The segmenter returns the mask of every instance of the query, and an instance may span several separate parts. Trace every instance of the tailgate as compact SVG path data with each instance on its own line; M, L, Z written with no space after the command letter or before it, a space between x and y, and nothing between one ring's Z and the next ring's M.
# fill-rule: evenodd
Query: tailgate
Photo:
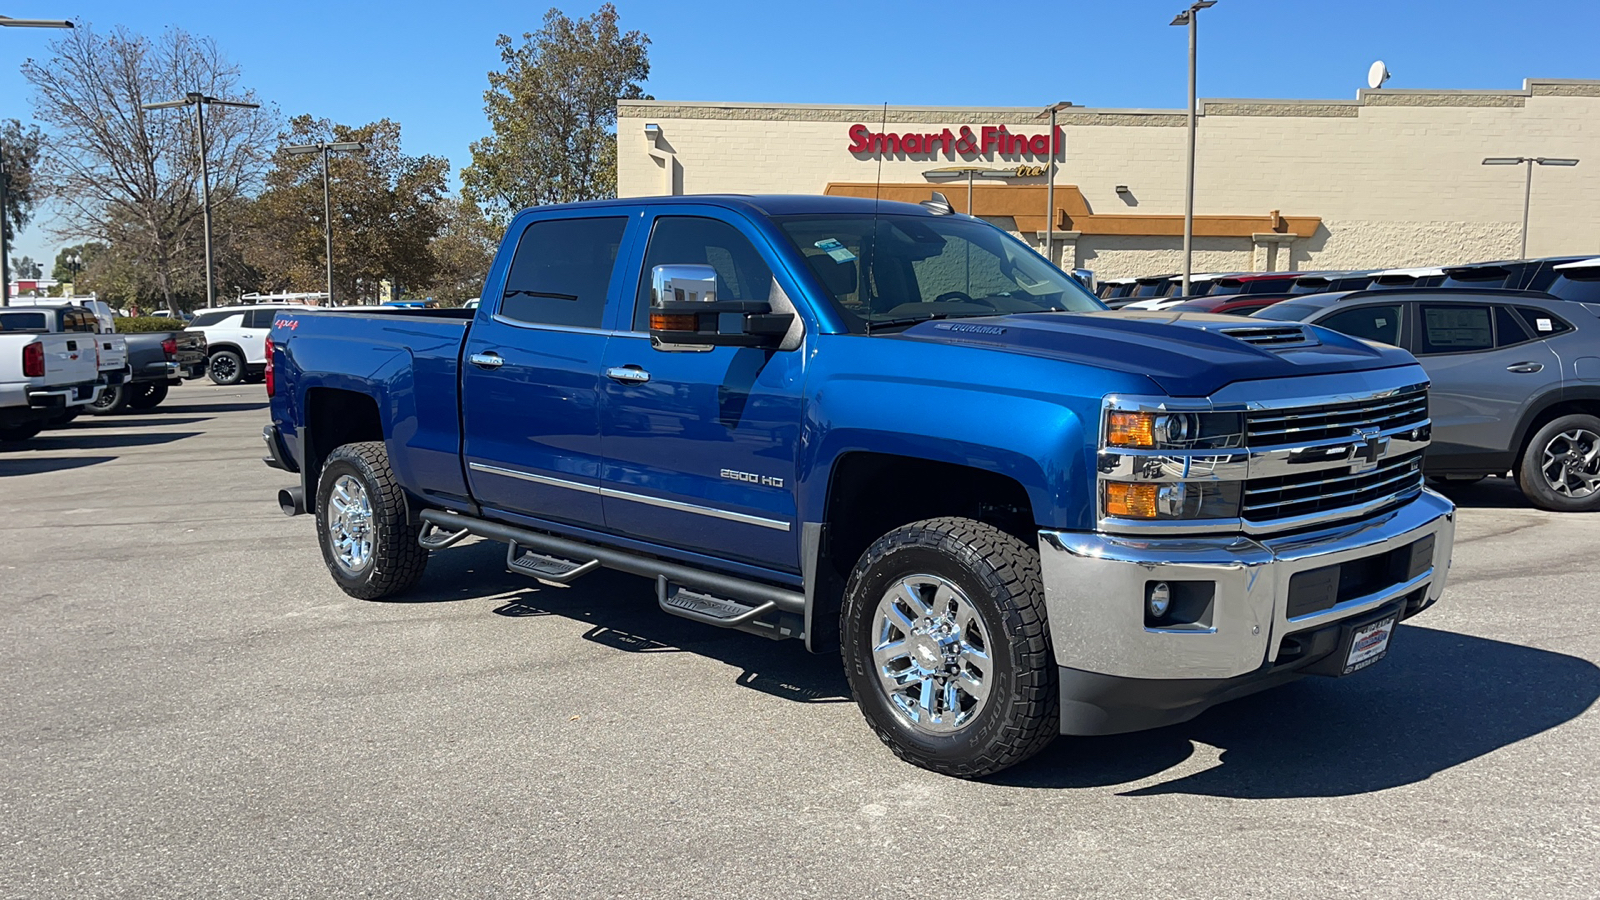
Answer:
M96 342L99 335L83 333L42 334L38 339L44 346L45 369L43 378L31 379L37 387L54 388L95 382L99 375Z
M127 343L125 337L115 334L104 333L96 335L99 347L99 370L103 372L119 372L126 368L128 361Z

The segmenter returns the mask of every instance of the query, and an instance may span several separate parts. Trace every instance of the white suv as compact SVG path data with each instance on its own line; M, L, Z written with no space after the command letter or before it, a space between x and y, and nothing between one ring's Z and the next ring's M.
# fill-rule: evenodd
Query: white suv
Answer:
M260 378L266 365L265 342L270 334L273 318L279 310L302 308L287 304L263 304L248 306L204 310L197 313L183 330L203 332L207 340L209 356L209 378L218 385L233 385L245 380Z

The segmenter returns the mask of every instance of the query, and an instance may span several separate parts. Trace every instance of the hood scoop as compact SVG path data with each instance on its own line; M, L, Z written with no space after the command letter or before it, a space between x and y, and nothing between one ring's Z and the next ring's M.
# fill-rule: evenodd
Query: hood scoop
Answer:
M1321 344L1304 325L1293 324L1283 325L1234 327L1219 329L1221 333L1248 344L1275 349L1284 348L1315 346Z

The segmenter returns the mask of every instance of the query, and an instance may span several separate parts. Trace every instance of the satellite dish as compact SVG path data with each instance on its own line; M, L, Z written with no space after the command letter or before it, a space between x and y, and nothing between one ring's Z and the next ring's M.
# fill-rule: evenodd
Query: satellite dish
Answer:
M1390 78L1392 74L1387 68L1385 64L1382 60L1377 60L1370 66L1368 74L1367 81L1369 88L1378 89Z

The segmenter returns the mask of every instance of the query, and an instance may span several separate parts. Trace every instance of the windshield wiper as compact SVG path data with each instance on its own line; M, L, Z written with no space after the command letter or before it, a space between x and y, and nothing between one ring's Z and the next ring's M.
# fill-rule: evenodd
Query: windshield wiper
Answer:
M954 318L961 318L991 316L999 314L998 312L968 313L949 313L941 312L922 316L915 316L881 320L866 320L865 325L866 334L870 335L876 330L887 328L903 326L910 326L924 322Z

